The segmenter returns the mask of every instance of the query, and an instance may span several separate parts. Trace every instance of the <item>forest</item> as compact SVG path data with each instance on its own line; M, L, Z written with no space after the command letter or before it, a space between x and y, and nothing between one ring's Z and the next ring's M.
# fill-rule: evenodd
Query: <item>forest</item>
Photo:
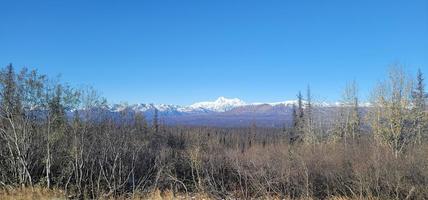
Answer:
M373 87L368 103L360 100L357 82L350 82L343 92L342 99L333 112L326 118L309 88L303 94L297 91L298 104L293 106L292 123L280 128L258 127L256 122L250 127L230 128L199 126L171 126L164 124L158 114L149 120L141 113L134 115L131 120L125 111L120 118L112 118L106 111L109 103L92 87L75 88L59 80L25 68L17 72L11 64L0 70L0 197L26 190L33 191L41 188L46 191L57 191L65 199L178 199L182 198L211 199L403 199L428 199L428 125L427 98L422 70L409 74L404 65L394 64L383 80Z

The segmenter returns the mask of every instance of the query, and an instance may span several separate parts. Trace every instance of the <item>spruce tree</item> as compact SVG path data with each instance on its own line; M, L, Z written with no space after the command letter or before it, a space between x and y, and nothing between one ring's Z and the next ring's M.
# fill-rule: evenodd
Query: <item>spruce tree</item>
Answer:
M413 109L412 109L414 120L414 126L416 135L416 139L415 142L419 144L421 143L423 138L424 138L424 134L426 131L427 122L426 121L426 99L427 95L425 92L425 86L423 74L420 69L419 69L417 73L416 82L416 86L413 91L412 93L413 105Z
M304 139L306 143L314 143L316 138L315 137L315 136L313 128L313 119L312 102L312 98L310 86L308 86L307 89L307 95L305 112L305 122L303 126L304 132Z
M158 114L158 110L156 107L154 111L153 122L152 127L155 133L158 133L159 131L159 123Z

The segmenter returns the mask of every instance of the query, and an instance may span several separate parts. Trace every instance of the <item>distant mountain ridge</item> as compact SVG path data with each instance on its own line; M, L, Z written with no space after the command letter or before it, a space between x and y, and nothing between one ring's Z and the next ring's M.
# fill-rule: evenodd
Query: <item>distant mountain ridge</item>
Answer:
M232 98L220 97L213 101L198 102L188 106L184 106L169 104L152 104L154 103L146 104L145 103L139 104L134 104L130 105L126 104L114 104L110 107L111 111L118 112L126 109L130 109L136 111L144 112L156 109L160 112L175 113L204 113L215 112L217 113L226 112L242 107L250 107L254 108L266 106L272 106L270 107L281 106L290 107L294 105L297 106L299 101L293 100L271 103L247 103L243 100L236 98ZM321 103L315 103L315 105L325 107L336 106L338 103L332 104L323 102ZM304 100L303 102L305 105L306 103Z
M298 106L298 100L292 100L280 102L268 103L249 103L237 98L232 98L220 97L213 101L198 102L188 106L183 106L177 105L145 103L128 105L129 104L114 104L109 107L110 113L114 114L124 112L134 114L139 112L144 114L147 119L151 120L156 109L159 115L163 122L167 124L178 125L229 126L227 127L243 126L247 126L253 123L262 126L266 126L270 127L281 126L291 121L292 105ZM338 103L332 103L318 102L313 105L328 110L332 110L340 104ZM303 102L304 106L307 103Z

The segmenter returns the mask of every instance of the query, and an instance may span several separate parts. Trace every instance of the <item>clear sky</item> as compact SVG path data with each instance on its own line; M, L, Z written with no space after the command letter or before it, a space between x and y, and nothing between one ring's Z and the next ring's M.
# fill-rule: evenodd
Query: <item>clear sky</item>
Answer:
M62 74L62 79L74 85L92 85L112 102L146 102L182 104L215 99L219 96L237 97L249 102L271 102L293 99L299 90L306 90L306 85L310 84L317 99L333 101L339 99L344 85L354 79L359 83L362 97L366 97L372 86L384 76L389 64L397 62L404 64L409 73L415 73L418 67L428 74L428 0L289 0L155 0L151 1L65 0L22 1L18 0L0 0L0 65L4 66L11 62L18 67L24 66L36 69L51 76Z

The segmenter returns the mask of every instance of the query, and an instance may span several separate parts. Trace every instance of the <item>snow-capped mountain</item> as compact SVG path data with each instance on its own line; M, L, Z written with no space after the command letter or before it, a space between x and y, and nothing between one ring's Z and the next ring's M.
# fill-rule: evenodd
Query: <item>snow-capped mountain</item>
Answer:
M212 102L201 102L190 105L189 108L192 110L198 110L200 109L207 110L215 112L223 112L228 111L234 108L243 106L247 105L245 102L237 98L230 99L223 97L219 97L218 99Z
M168 124L191 125L237 126L247 126L256 121L258 125L271 127L282 126L286 123L290 123L292 110L293 105L298 106L298 100L293 100L270 103L247 103L237 98L232 98L220 97L213 101L198 102L188 106L161 104L135 104L131 105L124 103L111 105L109 109L112 115L116 115L125 112L132 118L133 114L141 111L147 119L151 120L156 110L158 110L160 116L164 122ZM318 108L327 113L336 112L337 107L342 104L338 103L314 102L313 106ZM303 101L303 107L307 102ZM361 104L362 108L367 104Z
M178 111L182 108L184 107L176 105L160 104L152 104L154 103L148 104L137 104L129 105L125 103L123 104L115 104L111 106L111 111L116 112L120 112L126 110L130 110L144 112L157 109L160 112L173 112Z
M297 107L298 103L298 100L290 100L288 101L277 102L269 103L253 103L250 105L264 105L264 104L272 106L291 106L296 105ZM302 103L307 103L304 101L302 101Z
M187 113L197 113L220 112L225 112L233 109L234 108L243 106L247 105L245 102L237 98L230 99L223 97L219 97L216 101L211 101L201 102L195 103L189 106L184 106L164 104L137 104L129 105L125 103L121 104L113 104L110 111L119 112L126 110L130 110L144 112L151 111L156 109L160 112L167 112L172 113L176 112Z
M298 106L298 100L293 100L277 102L269 103L247 103L243 100L236 98L232 98L220 97L213 101L198 102L188 106L173 105L167 104L152 104L154 103L147 104L137 104L129 105L125 103L121 104L114 104L110 107L112 112L120 112L126 110L130 110L142 112L154 111L156 109L162 113L213 113L221 113L231 111L237 108L244 107L249 107L256 108L262 105L274 107L282 106L285 107ZM338 106L338 103L317 102L312 104L321 107L331 107ZM307 102L303 101L303 106L305 106Z

